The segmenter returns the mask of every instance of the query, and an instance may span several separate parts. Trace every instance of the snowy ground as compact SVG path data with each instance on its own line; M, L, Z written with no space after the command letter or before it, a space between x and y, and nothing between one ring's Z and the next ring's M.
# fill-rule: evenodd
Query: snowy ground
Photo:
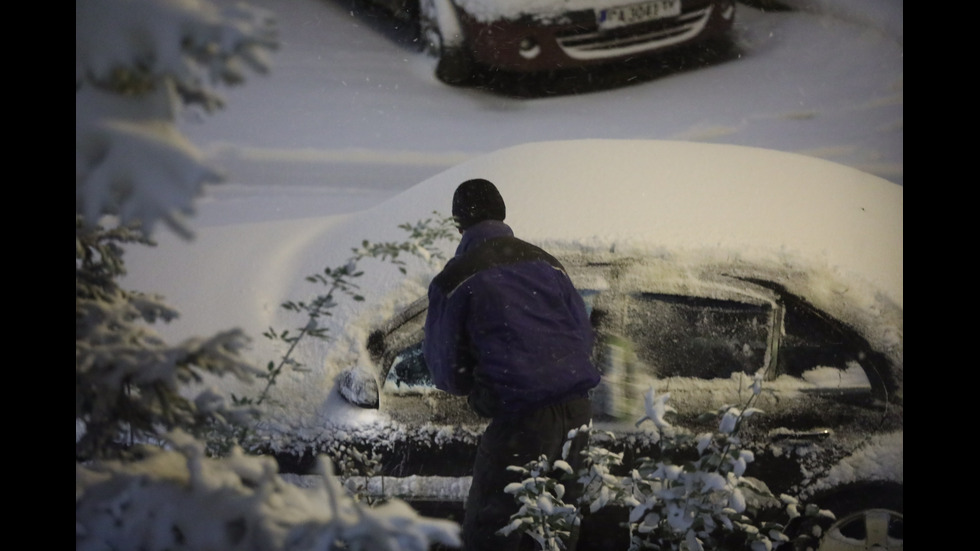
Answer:
M522 142L582 138L653 138L757 146L807 154L858 168L903 184L903 8L901 0L791 0L800 12L764 12L739 4L735 34L741 57L728 62L600 92L534 99L517 99L486 90L449 88L432 77L433 60L417 52L405 29L390 31L393 22L366 13L350 0L257 0L251 3L278 13L283 44L269 76L250 79L245 86L227 93L228 107L219 114L185 126L187 136L230 172L230 183L216 188L199 205L198 227L235 221L284 219L347 212L369 207L465 159Z

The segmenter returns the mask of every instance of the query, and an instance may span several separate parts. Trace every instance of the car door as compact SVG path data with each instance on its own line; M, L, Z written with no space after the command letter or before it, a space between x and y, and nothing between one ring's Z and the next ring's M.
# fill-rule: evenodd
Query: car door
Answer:
M596 360L604 372L604 385L610 387L611 407L605 407L606 417L625 422L637 420L643 416L643 397L652 386L659 393L670 392L669 404L676 410L674 418L677 423L697 431L709 428L702 419L705 413L718 411L723 405L744 403L751 394L750 387L753 375L768 366L773 308L767 302L702 297L655 292L635 291L607 297L597 309L609 308L611 322L600 326Z
M597 361L605 373L599 399L604 413L597 418L620 432L636 432L628 423L643 417L643 395L653 386L658 393L670 393L668 403L676 412L667 418L680 428L696 432L717 431L719 413L729 406L761 409L740 431L745 445L756 450L758 462L772 476L764 477L774 490L783 491L805 482L806 474L824 470L856 447L867 435L893 427L901 430L901 414L887 404L881 360L853 330L795 296L749 282L738 282L713 290L705 285L695 294L642 290L657 287L649 284L606 294L594 307L604 311ZM757 377L762 380L762 391L754 396L752 386Z

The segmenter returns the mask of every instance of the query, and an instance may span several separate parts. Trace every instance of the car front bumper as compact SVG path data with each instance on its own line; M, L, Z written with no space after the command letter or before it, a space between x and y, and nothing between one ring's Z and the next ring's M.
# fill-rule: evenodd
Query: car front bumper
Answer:
M461 13L461 19L469 49L475 61L481 64L503 70L517 72L537 72L590 66L642 57L680 46L722 36L731 29L734 19L734 2L730 0L703 2L684 2L679 16L605 30L599 28L596 11L572 12L555 21L543 23L527 15L517 19L504 19L485 22Z

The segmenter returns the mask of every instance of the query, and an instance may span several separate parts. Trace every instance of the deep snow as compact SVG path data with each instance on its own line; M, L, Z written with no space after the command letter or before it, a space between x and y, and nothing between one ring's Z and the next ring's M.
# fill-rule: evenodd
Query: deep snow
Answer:
M253 3L277 13L282 41L270 75L251 78L245 86L228 90L226 109L182 126L188 137L229 174L228 183L210 186L190 224L199 231L197 240L186 244L165 231L156 233L161 246L155 251L132 250L127 259L132 288L160 292L185 314L171 334L183 336L253 323L235 315L235 297L222 298L207 280L209 262L251 272L277 263L276 257L237 256L221 242L248 234L251 239L287 240L276 256L337 221L325 215L350 213L378 204L426 178L477 155L519 143L556 139L647 138L757 146L826 158L902 183L903 145L903 88L902 3L894 1L792 0L799 12L764 12L739 4L736 35L743 56L735 61L599 93L532 100L511 99L480 90L449 88L432 77L432 60L377 30L393 23L354 11L346 1L296 0L285 10L280 2L263 0ZM265 275L252 292L268 296L271 310L291 274L282 271Z
M227 93L227 109L183 126L189 138L229 172L230 183L212 188L193 224L199 227L231 221L283 219L347 212L371 206L463 160L518 143L558 139L630 138L663 139L756 146L806 154L850 165L900 184L903 180L903 12L901 0L790 0L804 12L764 12L739 3L735 35L742 56L735 60L602 92L525 100L480 90L447 87L432 76L434 61L419 53L404 32L388 32L393 22L367 14L347 0L294 0L285 6L275 0L259 0L255 4L275 11L279 18L283 46L274 59L272 72Z

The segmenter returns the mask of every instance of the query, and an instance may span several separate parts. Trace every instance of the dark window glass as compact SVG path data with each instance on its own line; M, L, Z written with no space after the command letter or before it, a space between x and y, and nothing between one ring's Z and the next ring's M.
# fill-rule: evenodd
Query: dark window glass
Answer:
M785 334L780 344L779 361L779 373L800 377L807 371L820 367L832 367L841 370L848 369L849 363L861 360L862 355L858 337L846 326L797 299L787 299L784 320Z
M389 371L384 385L387 390L403 390L421 386L433 387L433 383L422 352L422 341L418 342L401 351L395 358Z
M727 378L737 371L752 374L764 365L768 334L769 307L732 301L696 298L650 293L631 294L624 321L624 337L633 343L638 359L652 370L654 375L660 377L678 376L708 378Z

